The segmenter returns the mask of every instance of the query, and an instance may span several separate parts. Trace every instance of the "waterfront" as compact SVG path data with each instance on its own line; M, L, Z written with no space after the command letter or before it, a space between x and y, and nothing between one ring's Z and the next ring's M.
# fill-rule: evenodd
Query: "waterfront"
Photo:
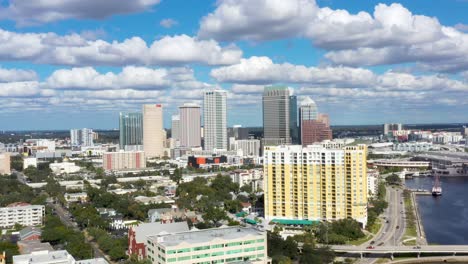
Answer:
M468 244L468 212L468 177L442 177L441 182L443 191L443 195L439 197L420 195L417 196L417 202L427 240L429 244ZM433 182L433 177L421 177L406 180L406 184L408 188L414 188L431 190Z

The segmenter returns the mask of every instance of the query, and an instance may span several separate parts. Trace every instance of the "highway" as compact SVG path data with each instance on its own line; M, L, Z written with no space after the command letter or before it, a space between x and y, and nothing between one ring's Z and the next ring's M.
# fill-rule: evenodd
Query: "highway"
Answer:
M383 224L379 232L375 235L373 239L358 247L351 247L357 249L364 249L372 244L372 246L378 247L387 246L398 246L404 235L406 225L405 218L405 213L403 199L403 192L401 188L387 187L386 196L388 203L388 207L380 218L383 218ZM379 256L371 255L366 258L360 259L359 264L371 264L375 262ZM335 249L335 246L331 247ZM372 254L374 251L370 251Z
M330 247L336 252L351 253L370 253L379 254L402 253L431 253L452 254L459 253L468 254L468 245L425 245L423 246L377 246L373 249L369 249L363 246L334 246Z

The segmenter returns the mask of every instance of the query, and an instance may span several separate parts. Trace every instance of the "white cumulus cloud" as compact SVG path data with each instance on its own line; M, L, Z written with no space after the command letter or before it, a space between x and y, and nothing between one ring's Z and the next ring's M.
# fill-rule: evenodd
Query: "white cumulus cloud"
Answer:
M242 51L235 45L222 46L214 40L201 40L185 35L167 36L148 44L139 37L128 38L120 42L116 41L109 42L102 40L89 40L76 33L62 36L52 33L18 33L0 29L0 60L19 61L30 61L35 63L76 66L91 66L103 65L108 66L145 65L168 65L173 66L191 64L218 65L225 65L237 63L242 56Z

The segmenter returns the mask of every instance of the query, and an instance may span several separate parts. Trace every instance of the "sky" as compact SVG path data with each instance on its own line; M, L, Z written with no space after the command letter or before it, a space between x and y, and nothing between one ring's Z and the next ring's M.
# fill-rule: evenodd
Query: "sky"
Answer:
M164 108L164 125L169 129L171 116L178 113L178 106L187 103L202 103L203 90L224 89L228 91L228 125L262 126L261 94L265 86L278 84L290 86L300 101L308 95L316 102L320 113L329 113L332 125L380 124L389 122L408 123L445 123L468 122L468 0L349 1L345 0L70 0L60 1L0 0L0 130L35 130L80 128L109 129L118 128L119 111L141 111L142 104L162 104Z

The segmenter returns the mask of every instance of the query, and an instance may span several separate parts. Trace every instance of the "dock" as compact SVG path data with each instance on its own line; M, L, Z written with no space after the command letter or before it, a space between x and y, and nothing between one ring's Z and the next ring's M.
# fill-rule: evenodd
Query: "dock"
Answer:
M413 205L414 214L415 214L417 228L416 228L418 236L419 244L426 245L427 245L427 242L421 218L419 212L418 205L416 199L416 195L432 195L432 192L428 190L420 189L410 189L411 193L411 198Z

